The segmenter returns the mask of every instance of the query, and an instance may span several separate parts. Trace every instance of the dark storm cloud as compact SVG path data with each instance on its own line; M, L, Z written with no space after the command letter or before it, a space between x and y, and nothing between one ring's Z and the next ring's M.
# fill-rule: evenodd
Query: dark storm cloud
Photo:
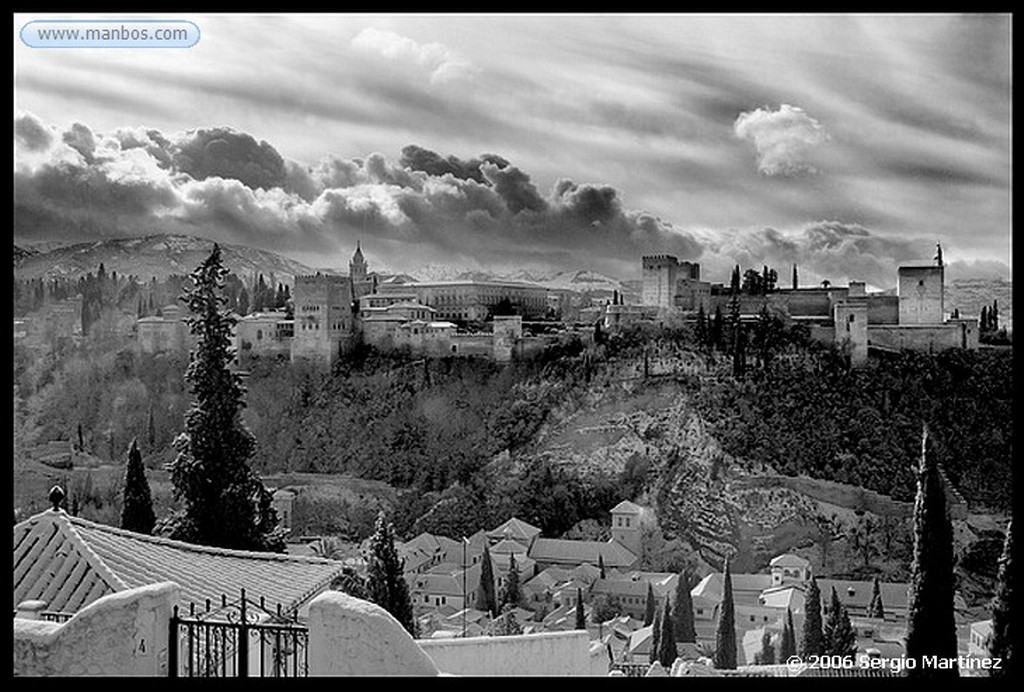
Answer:
M547 203L538 192L529 175L512 165L501 167L493 163L486 163L481 166L481 171L486 181L492 185L495 191L504 201L511 214L516 214L522 211L542 212L548 207Z
M485 154L478 158L473 158L465 161L453 155L443 157L435 152L415 145L410 145L403 148L399 164L412 170L421 171L433 176L439 176L450 174L457 178L465 180L473 180L479 183L484 183L485 179L480 166L485 163L490 163L502 168L507 167L510 163L499 155Z
M238 180L250 188L271 189L285 185L287 176L283 159L274 147L264 141L258 141L250 135L222 127L191 131L174 141L173 164L176 169L198 180L214 177Z
M19 144L27 150L32 152L45 150L50 146L54 138L53 132L42 123L37 117L29 112L15 118L15 136Z
M105 135L78 123L40 150L53 128L25 114L16 118L17 146L49 161L20 163L15 176L16 236L79 233L77 239L176 231L288 253L319 253L328 266L361 240L365 250L395 268L410 270L425 263L457 261L482 266L538 266L553 269L588 267L622 276L634 276L640 255L665 252L701 261L710 280L725 280L733 263L759 267L764 263L783 269L797 262L803 278L860 278L882 288L893 284L897 262L931 253L935 241L886 237L862 225L827 219L793 229L698 233L673 225L648 211L629 208L629 201L612 185L558 179L547 195L541 192L526 171L497 154L483 154L464 159L416 146L406 147L397 161L377 152L352 160L330 155L309 166L286 159L269 143L227 128L208 128L171 136L154 129L122 128Z

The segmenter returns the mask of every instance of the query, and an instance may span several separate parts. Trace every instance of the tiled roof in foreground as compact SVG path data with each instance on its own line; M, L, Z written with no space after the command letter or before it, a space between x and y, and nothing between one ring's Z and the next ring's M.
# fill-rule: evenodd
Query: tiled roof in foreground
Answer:
M218 605L223 594L230 601L237 600L243 587L249 600L259 600L262 596L271 609L279 603L285 612L297 608L324 588L343 570L343 563L321 558L214 548L135 533L73 517L60 510L47 510L14 526L13 555L13 588L14 606L26 600L43 600L50 611L76 612L104 595L164 581L174 582L180 586L183 606L193 602L199 607L208 599Z

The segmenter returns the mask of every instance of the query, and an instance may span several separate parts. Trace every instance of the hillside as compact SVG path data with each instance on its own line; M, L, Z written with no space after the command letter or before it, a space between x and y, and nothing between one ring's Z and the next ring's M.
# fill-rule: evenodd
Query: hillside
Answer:
M15 246L15 271L17 279L76 279L95 270L103 263L108 273L115 272L121 275L136 275L146 282L155 276L160 282L172 274L187 275L209 255L213 245L212 241L189 236L175 235L154 235L138 238L117 239L65 245L47 250ZM277 280L292 284L296 275L315 273L311 268L275 253L239 245L221 244L225 265L237 275L248 277L255 273L274 274Z

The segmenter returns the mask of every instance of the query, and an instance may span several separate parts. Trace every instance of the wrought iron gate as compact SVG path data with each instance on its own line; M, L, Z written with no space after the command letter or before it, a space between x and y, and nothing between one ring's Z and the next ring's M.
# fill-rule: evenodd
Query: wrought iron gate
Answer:
M187 616L181 616L177 605L170 620L170 638L168 672L171 677L305 677L308 673L308 629L297 621L297 614L282 614L280 604L274 612L267 608L262 598L257 602L247 600L243 589L239 600L231 603L222 595L220 607L211 610L211 601L206 600L205 611L197 613L193 602Z

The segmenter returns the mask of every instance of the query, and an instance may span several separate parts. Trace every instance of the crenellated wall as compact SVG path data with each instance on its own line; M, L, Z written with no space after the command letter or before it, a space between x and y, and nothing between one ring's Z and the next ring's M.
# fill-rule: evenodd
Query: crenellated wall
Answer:
M169 621L173 605L180 600L179 586L165 582L109 595L97 600L62 624L14 617L14 676L167 676L167 665Z

